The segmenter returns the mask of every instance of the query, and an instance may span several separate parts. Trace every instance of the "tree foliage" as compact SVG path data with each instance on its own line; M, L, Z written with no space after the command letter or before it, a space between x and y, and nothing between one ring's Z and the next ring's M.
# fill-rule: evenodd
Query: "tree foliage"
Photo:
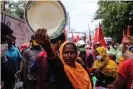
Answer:
M5 3L5 12L8 14L17 18L24 19L24 9L27 2L25 1L20 1L20 0L17 2L11 1L7 1L3 2Z
M122 33L124 29L126 31L128 25L130 25L130 29L132 29L131 32L133 29L133 2L131 1L99 1L98 3L99 7L97 11L96 12L96 17L95 15L94 20L101 19L102 19L102 25L103 31L105 36L109 36L113 38L113 40L118 41L116 42L120 42L122 38ZM131 33L133 33L132 31Z

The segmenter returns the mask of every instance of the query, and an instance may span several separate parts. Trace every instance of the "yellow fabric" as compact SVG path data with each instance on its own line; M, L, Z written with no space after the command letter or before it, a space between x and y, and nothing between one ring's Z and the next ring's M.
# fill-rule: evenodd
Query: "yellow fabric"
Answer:
M121 65L126 59L122 56L120 58L119 65Z
M39 44L34 40L33 39L33 44L34 46L38 46Z
M128 51L126 51L128 55L132 54L132 52Z
M110 60L107 52L105 48L103 47L98 47L96 50L98 51L99 55L101 55L104 61L100 62L102 61L97 60L94 62L93 67L94 68L98 69L102 67L103 66L106 61L107 63L107 67L106 65L102 71L102 73L106 75L107 76L111 76L116 77L117 75L117 64L112 60Z
M132 53L130 51L126 51L120 58L119 65L120 65L126 60L131 58L132 57Z
M62 62L64 65L64 70L67 76L71 82L74 88L77 89L92 89L92 87L90 79L88 74L84 68L78 63L75 61L75 64L76 68L70 66L65 63L63 59L63 49L66 44L70 43L72 42L66 42L62 44L60 48L60 58ZM75 45L76 44L72 43L73 44Z

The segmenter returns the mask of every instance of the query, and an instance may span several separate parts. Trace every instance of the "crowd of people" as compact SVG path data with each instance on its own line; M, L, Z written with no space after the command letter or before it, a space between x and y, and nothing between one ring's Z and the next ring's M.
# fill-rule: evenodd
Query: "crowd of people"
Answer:
M15 46L15 41L17 38L12 35L13 31L8 26L3 23L1 23L1 89L133 89L133 40L132 36L127 38L131 41L119 44L116 42L112 42L107 48L103 47L100 43L96 43L92 45L90 45L86 43L82 40L76 43L70 42L65 40L65 36L63 32L56 40L52 40L48 37L47 33L47 29L38 29L35 34L32 35L29 43L25 43L18 47Z

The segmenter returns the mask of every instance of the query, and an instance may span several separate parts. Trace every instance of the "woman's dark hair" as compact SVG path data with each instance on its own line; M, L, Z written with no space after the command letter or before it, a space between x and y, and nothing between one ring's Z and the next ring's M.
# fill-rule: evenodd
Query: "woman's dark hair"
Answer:
M1 22L1 44L2 42L7 40L7 36L13 33L13 30L10 28L5 24Z
M1 35L7 35L13 33L13 30L10 28L5 24L1 22Z
M35 34L32 34L31 39L31 40L35 40Z
M32 34L30 41L30 43L33 43L33 40L35 40L35 34Z
M12 35L12 39L16 40L16 37Z

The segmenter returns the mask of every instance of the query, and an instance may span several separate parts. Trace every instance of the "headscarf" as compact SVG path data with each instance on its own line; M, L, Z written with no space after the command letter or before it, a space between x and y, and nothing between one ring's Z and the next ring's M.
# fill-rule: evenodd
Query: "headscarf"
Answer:
M122 53L122 56L120 58L119 65L120 65L126 60L133 58L133 53L131 53L131 52L127 50L123 55Z
M99 69L100 68L104 66L104 64L106 64L107 62L107 64L101 72L105 75L107 76L111 76L116 77L117 73L116 75L117 69L117 65L114 61L109 59L109 56L105 48L103 47L99 47L96 49L100 56L101 54L103 61L102 62L97 60L94 62L93 68Z
M121 57L122 53L119 49L115 50L111 45L110 48L109 54L117 55L116 56L116 62L119 63L120 55Z
M103 47L99 47L96 49L99 54L103 57L104 61L108 61L109 57L107 52L105 48Z
M63 52L64 48L67 44L71 44L76 45L73 43L69 42L65 42L61 45L60 50L60 58L64 66L64 70L68 78L72 84L75 89L92 89L91 81L90 80L89 76L87 72L80 64L75 61L75 65L76 67L75 68L68 65L64 62L63 56ZM76 60L78 58L77 56ZM77 54L78 56L78 53Z

